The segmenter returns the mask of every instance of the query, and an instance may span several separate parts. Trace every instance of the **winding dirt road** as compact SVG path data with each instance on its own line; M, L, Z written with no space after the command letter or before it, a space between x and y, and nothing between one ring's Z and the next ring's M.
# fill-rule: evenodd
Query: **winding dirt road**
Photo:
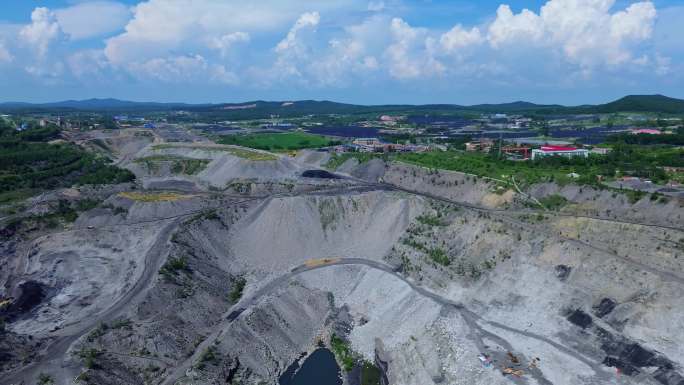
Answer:
M471 329L478 337L476 344L484 350L484 337L495 341L507 351L515 352L516 350L508 341L480 325L484 324L546 343L563 354L570 356L586 364L594 370L596 379L600 381L607 378L608 373L603 366L578 352L538 334L514 328L484 319L461 304L416 284L399 273L391 266L378 261L360 258L329 258L303 264L295 267L288 272L270 281L250 295L242 299L225 313L222 322L214 328L214 332L196 347L194 354L176 366L170 374L162 381L161 385L175 385L199 359L201 354L219 338L224 332L244 311L258 303L261 298L284 286L293 278L303 273L343 265L357 265L379 270L392 275L406 284L414 291L423 296L448 309L460 312ZM543 375L539 369L528 371L540 384L548 385L552 384Z

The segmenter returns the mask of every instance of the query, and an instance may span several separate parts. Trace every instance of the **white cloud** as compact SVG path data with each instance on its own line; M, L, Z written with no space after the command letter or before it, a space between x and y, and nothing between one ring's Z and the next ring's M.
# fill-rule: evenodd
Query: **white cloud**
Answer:
M228 70L223 66L209 63L205 58L200 55L192 56L177 56L165 58L157 58L142 62L137 62L132 64L131 72L141 80L154 80L166 83L176 83L180 84L187 83L204 84L215 82L226 84L233 84L237 83L237 76Z
M512 43L516 41L540 41L544 33L541 18L533 12L527 9L522 10L520 14L514 14L508 5L499 5L494 22L489 26L488 35L488 40L493 47L498 47L503 44Z
M443 64L433 57L430 47L434 46L434 40L428 37L428 30L421 28L414 28L400 18L395 18L391 20L390 31L393 38L393 42L385 51L389 68L389 74L393 77L401 79L409 79L438 74L443 72L445 68Z
M250 84L276 90L280 87L303 86L300 88L359 87L410 82L415 85L442 84L432 78L447 79L455 85L477 81L506 85L543 84L557 86L558 77L570 83L608 76L612 78L671 74L670 79L682 71L681 17L684 8L666 14L667 8L656 10L652 2L643 0L619 8L615 0L547 0L540 8L522 10L500 5L491 21L475 25L455 24L445 30L408 23L394 14L408 9L386 0L328 0L314 3L309 0L263 0L255 3L217 0L138 0L136 6L128 8L115 0L79 1L64 9L35 8L28 25L0 24L0 60L5 74L14 69L49 79L69 75L69 81L112 83L121 80L144 82L196 84ZM120 31L100 45L98 37L109 36ZM74 43L69 41L88 39L88 43Z
M12 55L6 47L4 42L0 40L0 63L4 63L3 62L7 63L12 62L14 58L13 57Z
M526 9L517 14L513 13L508 5L500 5L496 18L489 27L487 37L492 47L497 48L514 45L518 47L527 45L540 46L554 51L557 47L567 60L587 70L597 66L615 66L629 62L633 56L630 47L651 37L657 10L650 1L634 3L625 10L611 13L615 0L550 0L541 9L539 15Z
M480 31L476 26L469 30L464 29L461 25L456 25L449 31L443 34L440 38L440 43L443 49L448 53L453 53L459 50L461 50L470 46L479 44L483 42L484 38Z
M78 78L87 80L95 77L101 80L106 76L105 73L112 68L111 67L102 50L85 50L74 53L67 57L66 62L72 74Z
M308 30L314 30L320 21L320 14L317 12L306 12L301 14L289 30L285 37L275 46L273 50L277 56L275 61L270 69L256 69L258 81L263 84L270 84L275 81L292 80L300 82L309 83L309 79L304 77L304 72L310 61L312 52L310 47L303 40L302 33Z
M31 23L21 28L19 35L22 40L33 47L39 57L44 57L48 51L50 43L60 37L61 32L60 27L56 19L55 14L45 7L39 7L34 9L31 15Z
M368 4L367 10L373 12L379 12L384 10L385 9L385 5L384 1L370 1Z
M653 32L653 25L657 12L652 2L641 2L632 4L625 11L621 11L612 15L610 20L611 36L614 39L631 39L641 41L649 38Z
M297 48L297 33L303 29L316 27L320 21L320 16L318 12L308 12L301 15L289 31L287 35L283 40L279 42L275 49L278 53Z
M299 64L307 70L314 83L319 86L335 86L342 87L366 81L369 74L374 73L383 67L377 55L381 55L384 49L391 41L389 30L390 19L380 15L374 15L365 19L360 23L345 27L343 33L336 35L328 41L328 45L315 57Z
M671 73L671 68L672 62L671 58L663 56L659 55L661 54L656 54L655 61L656 67L655 65L655 70L657 74L662 76Z
M86 39L105 35L122 30L132 15L130 11L125 5L116 2L108 1L95 1L93 2L80 3L70 7L55 10L54 13L59 24L62 30L73 40Z
M125 32L108 40L104 52L113 63L121 64L130 61L160 57L180 52L191 53L197 52L197 47L206 47L208 41L238 32L253 35L280 31L303 13L310 10L311 4L310 0L292 0L288 1L268 0L237 2L221 0L151 0L137 4L133 9L133 17L125 28ZM336 11L358 7L361 0L331 0L315 4L319 11Z
M236 44L241 43L249 42L250 38L249 34L244 32L234 32L218 37L214 37L208 40L208 47L212 49L219 51L222 57L225 57L229 52Z

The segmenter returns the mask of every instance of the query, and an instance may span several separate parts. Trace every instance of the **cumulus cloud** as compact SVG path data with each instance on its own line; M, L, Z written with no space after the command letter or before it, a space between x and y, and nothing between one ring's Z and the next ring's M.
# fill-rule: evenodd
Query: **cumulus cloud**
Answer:
M39 7L34 9L31 15L31 23L21 28L19 35L22 40L34 48L39 57L44 57L48 51L50 43L60 37L61 30L54 13L47 8L43 7Z
M208 44L209 48L219 51L222 57L226 56L236 44L240 43L249 42L250 38L249 34L244 32L235 32L227 34L221 36L215 37L209 39Z
M13 57L9 51L6 47L4 42L0 40L0 63L4 63L2 62L8 63L12 61Z
M110 60L116 63L122 63L142 57L151 58L163 56L173 52L184 51L191 51L199 46L207 46L207 41L221 40L224 36L239 32L246 33L250 35L281 30L289 25L291 21L309 9L311 3L307 0L293 0L285 2L276 0L265 0L250 2L242 2L218 0L151 0L137 4L133 10L133 17L125 28L125 32L108 40L104 52ZM330 0L317 5L319 11L340 9L357 6L360 0Z
M318 12L308 12L301 15L292 27L285 38L279 42L275 49L275 51L280 53L297 47L297 33L301 30L307 28L311 28L315 27L319 24L320 20L320 16Z
M275 61L271 67L267 69L261 69L253 68L254 73L262 85L267 85L278 81L291 80L309 84L311 79L305 78L306 69L311 58L312 52L311 48L304 42L302 35L307 30L313 31L320 21L320 14L317 12L306 12L301 14L289 30L285 37L275 46L273 50L276 55Z
M74 76L81 79L89 79L96 78L100 80L106 79L106 75L111 68L111 66L104 54L103 50L82 50L74 53L68 56L66 60L67 65Z
M651 37L656 14L656 9L651 1L634 3L625 10L611 13L615 0L550 0L541 9L539 15L526 9L515 15L509 6L501 5L497 11L496 19L489 26L487 38L492 47L497 48L513 45L520 46L528 45L539 46L549 49L559 49L566 59L587 69L602 65L614 66L628 62L633 58L630 47Z
M54 12L56 19L64 33L68 35L72 40L86 39L110 34L122 30L130 18L131 14L129 8L120 3L109 1L95 1L93 2L80 3L70 7L55 10Z
M497 9L495 21L489 26L487 38L493 47L499 47L500 45L519 41L531 41L536 42L542 39L544 32L541 18L533 12L527 9L522 10L520 14L513 14L509 5L503 4Z
M476 79L481 83L508 85L543 84L557 86L559 76L571 83L605 75L612 77L675 75L681 72L681 18L684 8L667 16L667 8L657 10L651 1L639 0L618 8L616 0L546 0L540 8L515 10L505 4L489 9L492 17L478 24L450 24L447 28L435 27L417 17L409 22L394 14L394 2L385 0L330 0L315 3L315 12L310 0L266 0L242 3L222 0L140 0L130 9L115 0L70 1L73 5L60 9L35 8L27 25L0 24L0 63L5 74L8 68L44 77L70 76L81 82L106 82L117 79L137 82L237 85L248 88L252 84L266 88L303 86L299 89L395 84L430 84L434 78L448 79L450 84L464 84Z
M379 12L384 10L385 9L385 5L384 1L370 1L368 4L368 8L367 6L368 11L375 12Z
M485 40L478 27L474 27L469 30L464 29L461 25L455 25L452 29L445 33L440 38L440 43L443 49L448 53L453 53L470 46L480 44Z
M346 26L341 34L337 34L328 40L328 44L312 58L301 60L298 65L301 71L306 71L311 80L312 84L322 87L329 86L343 87L353 84L366 81L368 74L377 72L383 67L378 57L390 42L389 33L389 18L379 15L374 15L365 19L360 23Z
M205 58L200 55L189 56L189 55L178 56L165 58L157 58L142 62L137 62L132 64L133 74L142 80L154 80L166 83L176 83L180 84L184 83L207 84L207 82L216 82L224 84L233 84L237 83L237 76L228 70L223 66L209 63Z
M445 70L444 65L433 57L430 47L434 47L434 40L428 36L426 29L413 27L403 20L399 18L395 18L391 20L390 31L393 38L393 42L385 51L389 68L389 74L395 78L404 79L410 79L425 76L430 76L441 73Z

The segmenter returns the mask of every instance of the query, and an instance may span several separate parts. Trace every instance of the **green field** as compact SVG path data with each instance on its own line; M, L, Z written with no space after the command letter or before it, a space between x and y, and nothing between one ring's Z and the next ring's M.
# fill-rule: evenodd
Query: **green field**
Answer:
M335 142L323 136L313 134L298 132L289 132L287 133L270 133L243 135L231 135L221 136L217 142L223 144L234 145L272 151L278 151L295 150L307 148L315 148L329 146Z

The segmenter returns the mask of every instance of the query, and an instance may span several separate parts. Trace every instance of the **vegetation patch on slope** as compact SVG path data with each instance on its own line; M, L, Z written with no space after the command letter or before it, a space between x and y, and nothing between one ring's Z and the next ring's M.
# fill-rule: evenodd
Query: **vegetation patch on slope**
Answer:
M554 182L564 184L572 182L582 184L599 185L599 176L609 179L622 173L651 179L655 183L666 182L669 178L662 166L684 167L684 149L657 146L645 147L619 143L612 146L612 151L607 155L591 155L587 158L577 158L551 157L533 161L515 161L499 158L490 154L439 151L422 153L405 153L394 155L391 159L430 168L452 170L498 179L507 179L514 177L517 183L528 184L544 182ZM577 179L569 177L572 172L580 175Z
M388 155L377 153L367 153L355 152L353 153L333 154L325 165L326 168L330 170L335 170L343 164L348 160L354 158L361 164L365 163L375 158L381 158L386 160L390 159Z
M222 136L218 142L222 144L235 145L271 151L286 150L295 150L307 148L314 148L328 146L335 142L323 136L313 134L298 132L289 132L285 133L268 133L244 135L230 135Z
M118 194L118 196L132 200L142 202L168 202L175 201L192 198L194 195L188 195L171 192L137 192L133 191L131 192L122 192Z
M129 171L110 165L108 160L94 155L70 143L48 143L59 133L59 129L49 130L45 128L30 129L20 132L0 127L0 193L23 190L24 191L67 187L77 184L106 184L127 182L135 179L134 175Z
M158 170L160 165L166 163L170 164L171 171L176 174L194 175L202 171L211 160L207 159L198 159L169 155L155 155L136 159L135 162L145 166L147 170L152 172Z
M227 146L217 145L194 144L174 143L165 143L152 146L153 150L173 149L180 148L193 149L207 151L215 151L226 152L238 157L254 161L270 161L279 159L276 155L265 152L255 151L245 148L239 148Z

